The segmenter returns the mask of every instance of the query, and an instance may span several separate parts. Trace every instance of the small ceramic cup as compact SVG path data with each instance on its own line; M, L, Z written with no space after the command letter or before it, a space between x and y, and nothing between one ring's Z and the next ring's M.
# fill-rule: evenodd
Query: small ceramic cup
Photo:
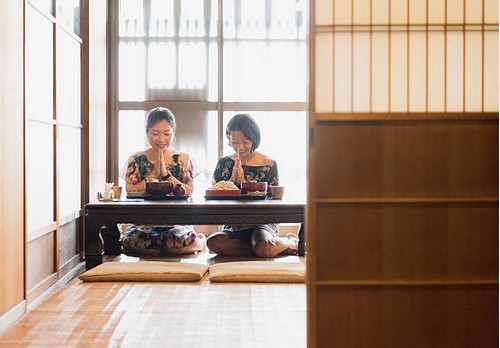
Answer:
M280 200L283 199L284 191L285 187L283 186L270 186L270 191L272 198L276 200Z
M113 185L112 190L114 194L114 198L119 199L121 198L122 192L122 187L120 186L114 186Z

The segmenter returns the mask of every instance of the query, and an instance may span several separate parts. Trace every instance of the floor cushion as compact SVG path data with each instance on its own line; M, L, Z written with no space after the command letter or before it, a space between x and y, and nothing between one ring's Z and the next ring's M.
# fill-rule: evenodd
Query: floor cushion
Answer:
M91 282L128 281L159 282L180 282L199 281L208 270L208 266L201 264L173 262L143 261L139 262L105 262L83 273L79 277L82 281Z
M305 282L305 271L306 267L304 262L285 262L263 261L240 261L238 262L225 262L214 264L209 267L209 278L211 282L253 282L276 283L301 283Z

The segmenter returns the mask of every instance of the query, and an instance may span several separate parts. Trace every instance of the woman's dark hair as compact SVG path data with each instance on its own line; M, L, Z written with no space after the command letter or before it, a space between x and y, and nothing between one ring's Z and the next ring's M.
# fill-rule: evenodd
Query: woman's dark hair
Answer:
M171 110L165 107L157 107L149 111L147 118L146 125L146 132L148 132L150 128L154 126L158 121L166 120L172 128L175 133L176 127L176 120L174 115Z
M226 136L229 141L230 139L230 135L232 131L241 131L248 139L252 141L252 145L251 152L255 151L259 147L261 139L261 133L258 125L254 119L248 114L237 114L231 118L226 128Z

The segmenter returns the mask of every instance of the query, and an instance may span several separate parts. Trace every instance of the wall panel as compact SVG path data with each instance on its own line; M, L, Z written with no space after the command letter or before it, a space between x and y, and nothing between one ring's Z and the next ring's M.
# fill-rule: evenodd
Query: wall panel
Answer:
M47 233L47 234L28 243L28 265L27 279L28 281L27 286L30 291L37 287L40 283L42 283L48 278L56 272L56 262L54 258L55 250L55 232Z
M417 121L389 121L368 121L350 122L346 121L322 122L316 131L315 138L317 144L322 144L315 149L321 161L314 164L317 168L317 177L312 184L317 186L318 198L419 198L426 197L441 198L445 197L458 199L496 197L498 193L498 145L498 128L497 121Z
M71 261L75 256L83 252L83 218L78 218L80 219L72 220L65 225L60 226L60 263L61 267L65 264Z
M318 246L318 256L317 277L318 281L407 281L418 282L435 281L452 282L456 280L477 281L495 281L498 275L498 224L497 203L354 203L321 204L317 207L318 217L318 234L325 237Z
M24 187L23 116L23 1L0 1L0 65L0 161L3 165L0 171L0 239L5 242L0 243L0 295L0 317L4 314L22 302L25 297L24 288L25 249L24 244Z
M434 285L403 285L389 286L320 286L318 290L318 315L321 319L318 323L318 347L367 347L374 348L397 347L419 348L424 347L498 347L498 337L489 334L498 330L498 323L490 318L494 318L497 313L498 303L497 285L452 286Z

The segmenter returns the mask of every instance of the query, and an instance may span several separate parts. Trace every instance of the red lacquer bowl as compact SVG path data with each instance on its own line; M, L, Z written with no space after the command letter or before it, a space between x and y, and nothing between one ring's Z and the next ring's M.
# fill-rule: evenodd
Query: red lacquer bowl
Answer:
M159 181L157 182L146 182L146 192L152 195L158 196L161 195L165 195L172 192L173 190L173 183L169 181Z
M267 182L243 182L242 184L241 182L241 187L242 193L253 192L259 191L260 192L267 192L267 188L268 184Z

